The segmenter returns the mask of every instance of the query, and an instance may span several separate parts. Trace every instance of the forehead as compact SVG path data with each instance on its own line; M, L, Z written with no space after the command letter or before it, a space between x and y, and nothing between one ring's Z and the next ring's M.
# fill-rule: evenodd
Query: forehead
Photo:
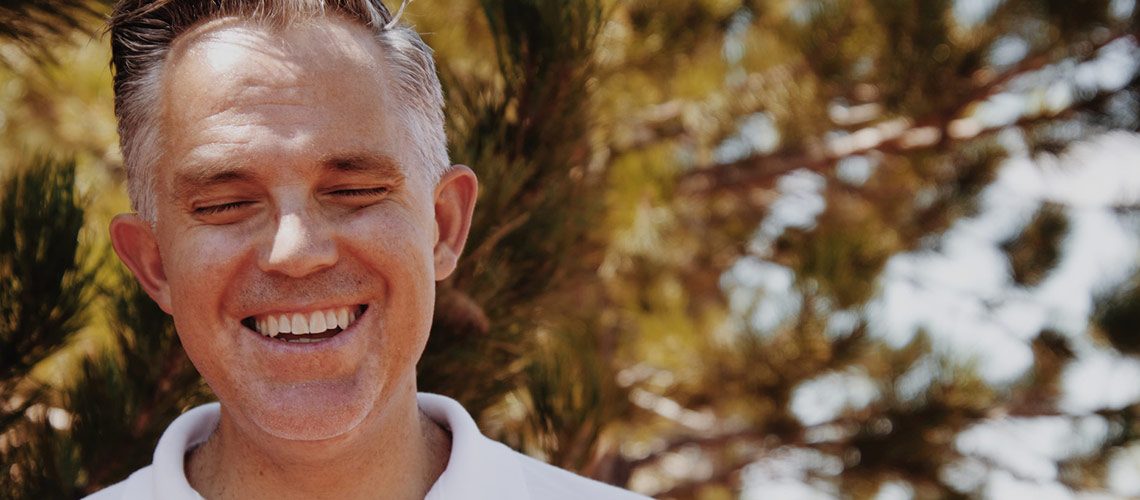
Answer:
M382 54L371 32L359 24L337 16L293 20L285 26L269 22L237 18L223 18L204 23L178 36L172 45L168 60L168 69L175 74L180 67L188 71L208 70L216 74L234 76L269 71L271 76L286 76L302 72L317 75L354 69L361 73L376 76L380 75Z
M391 111L385 61L380 47L366 28L344 19L331 17L294 22L284 28L235 18L212 21L183 34L174 42L163 74L162 123L165 164L217 163L258 154L310 154L315 158L338 154L377 153L400 159L398 130L404 127Z

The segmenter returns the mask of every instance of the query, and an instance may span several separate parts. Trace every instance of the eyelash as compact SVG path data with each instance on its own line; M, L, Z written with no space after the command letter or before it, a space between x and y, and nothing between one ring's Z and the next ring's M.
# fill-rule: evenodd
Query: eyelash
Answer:
M238 201L228 203L197 208L194 212L200 215L213 215L243 207L252 202L246 201ZM374 187L376 188L358 189L346 189L333 191L331 194L343 196L354 197L375 196L387 194L390 188L384 187Z
M251 202L245 201L238 201L217 205L202 207L195 209L195 212L200 215L211 215L220 213L239 208L246 205Z
M386 187L374 187L376 188L358 189L348 189L334 191L330 194L354 197L373 196L387 194L390 190Z

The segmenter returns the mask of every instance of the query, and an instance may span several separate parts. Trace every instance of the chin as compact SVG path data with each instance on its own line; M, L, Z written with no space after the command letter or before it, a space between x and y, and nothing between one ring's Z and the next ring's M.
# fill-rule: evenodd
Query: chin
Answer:
M332 439L351 433L362 424L374 409L380 392L379 388L366 388L354 382L309 382L294 384L284 384L251 398L260 404L244 405L242 413L256 428L276 438L294 441L318 441Z

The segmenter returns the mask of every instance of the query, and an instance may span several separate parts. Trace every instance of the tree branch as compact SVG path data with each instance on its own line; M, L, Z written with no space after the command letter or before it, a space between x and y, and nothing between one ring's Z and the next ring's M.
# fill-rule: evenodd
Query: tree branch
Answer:
M967 141L1011 127L1025 127L1032 124L1056 119L1084 107L1102 97L1103 93L1091 99L1075 103L1066 109L1052 114L1043 114L1024 117L1014 124L984 128L969 119L958 119L960 112L995 95L1017 77L1042 68L1052 60L1042 55L1027 58L1014 68L981 84L971 96L949 113L940 113L913 121L904 118L887 121L862 129L842 138L819 142L827 144L822 151L787 150L752 156L731 162L696 169L681 176L678 185L678 193L699 197L717 193L749 192L755 189L769 189L778 177L794 170L827 171L841 158L877 151L890 154L908 152ZM1093 57L1099 49L1117 40L1133 36L1129 32L1108 37L1090 50L1084 60Z

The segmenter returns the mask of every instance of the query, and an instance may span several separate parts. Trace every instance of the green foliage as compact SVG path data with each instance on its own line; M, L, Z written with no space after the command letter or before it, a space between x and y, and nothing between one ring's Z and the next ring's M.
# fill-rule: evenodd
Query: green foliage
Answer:
M614 372L598 357L599 347L589 332L597 327L584 321L577 324L570 323L560 331L538 330L530 344L535 347L526 355L531 362L524 374L525 384L516 394L526 409L527 423L532 432L524 434L507 434L501 437L508 441L519 440L517 447L545 456L550 463L574 470L580 470L589 464L593 453L593 447L606 424L625 411L620 394L613 389Z
M79 475L79 464L77 451L43 415L36 415L37 418L22 421L13 428L6 429L6 434L10 436L9 448L0 452L0 465L4 465L7 473L0 477L0 494L7 498L19 499L28 498L74 498L81 495L75 480Z
M85 325L87 303L92 299L94 273L81 237L84 219L84 200L75 186L75 162L41 159L10 171L1 183L0 200L0 394L12 399L0 409L0 435L10 438L9 444L0 446L0 468L10 471L0 481L0 493L7 498L53 498L73 496L74 482L59 480L77 468L74 449L61 445L54 438L59 434L47 418L49 398L44 386L27 377L31 369L59 350L65 342Z
M46 50L45 39L63 39L77 31L90 31L92 21L100 19L100 13L110 2L106 0L56 0L51 2L23 0L1 0L0 5L0 39L13 42L32 55L48 60L52 58Z
M591 113L586 81L590 74L593 46L600 23L601 6L593 1L570 3L519 0L482 2L498 58L499 73L489 81L446 72L453 161L472 165L482 181L467 253L455 275L440 286L431 340L420 366L420 388L452 394L476 414L502 401L506 394L525 382L526 364L540 361L529 359L535 328L542 323L543 304L584 264L578 261L594 247L588 234L598 201L587 194L596 180L585 174Z
M1140 354L1140 284L1140 279L1134 277L1129 284L1102 300L1101 304L1094 318L1105 339L1115 348L1123 352L1135 355Z
M1039 210L1032 220L1017 237L1005 242L1001 246L1008 256L1014 281L1019 284L1029 286L1038 284L1057 263L1061 252L1061 244L1068 231L1068 219L1059 207L1052 205L1045 205Z
M832 297L839 308L855 306L868 300L874 291L874 280L890 256L897 251L898 243L892 231L882 225L862 200L836 195L826 211L820 216L818 228L811 231L787 230L778 243L778 257L794 268L803 288L819 288L822 295Z
M945 481L943 470L963 457L953 440L964 430L999 416L1058 415L1061 375L1083 353L1073 333L1044 329L1028 344L1034 358L1027 374L1003 387L990 386L967 361L946 359L923 331L902 347L885 344L868 304L879 296L887 262L905 251L939 252L942 234L979 210L979 197L1009 157L1062 158L1074 143L1109 130L1140 131L1140 76L1117 87L1074 90L1072 102L1044 106L1043 89L1075 78L1063 74L1115 41L1135 41L1140 14L1114 18L1110 1L1005 0L973 23L957 18L956 2L881 0L771 1L459 0L412 4L408 13L436 48L447 97L451 157L475 169L482 185L467 250L454 276L439 285L432 334L419 368L419 389L455 396L476 416L483 430L530 454L665 498L717 497L740 490L745 466L780 448L809 448L840 460L842 472L814 477L850 497L872 497L884 481L903 481L921 498L982 497ZM161 431L174 415L211 397L183 355L169 320L121 270L93 275L82 224L103 215L73 191L76 175L122 181L113 148L113 126L76 127L76 123L110 124L109 109L55 94L106 97L106 81L52 88L50 79L68 80L70 65L51 65L38 77L7 73L5 147L43 140L85 160L78 168L66 162L11 173L0 199L0 393L17 395L0 407L0 471L0 498L73 497L112 483L146 462ZM1045 205L1001 247L1021 292L1046 283L1064 254L1070 207ZM13 2L0 6L0 38L36 53L103 7L69 0L56 4ZM867 375L880 397L820 425L805 425L791 409L798 388L844 373ZM768 245L754 235L770 214L784 175L802 169L820 175L825 208L811 222L779 231ZM749 316L780 299L773 293L738 300L725 284L741 257L788 269L793 296L785 320L761 330ZM1059 464L1064 485L1102 490L1108 455L1140 440L1140 409L1135 405L1099 411L1114 429L1098 451ZM1133 283L1096 299L1094 334L1115 351L1136 356L1137 292ZM1024 97L1027 110L1012 121L981 121L977 110L1009 94ZM46 385L29 375L55 361L70 368L64 384ZM909 377L933 365L933 381L915 394L904 389ZM852 180L840 170L852 158L874 165L862 180ZM105 331L107 342L81 343L83 326ZM998 62L1002 46L1022 45L1025 55ZM746 129L759 116L773 129Z
M977 497L985 494L945 483L942 472L960 458L953 439L965 429L1007 413L1027 416L1059 414L1060 374L1080 355L1067 336L1047 330L1031 343L1035 361L1025 377L1007 386L993 387L964 361L944 359L938 380L921 395L904 398L890 381L922 369L937 349L926 341L895 349L872 340L884 334L865 305L878 297L886 262L903 252L941 253L941 236L963 219L979 214L980 197L1009 157L1026 154L1015 144L1023 138L1030 154L1062 155L1076 142L1110 130L1134 130L1140 103L1135 97L1136 75L1120 89L1083 90L1062 107L1036 109L1035 91L1066 82L1065 69L1089 61L1112 40L1134 41L1135 8L1128 18L1114 18L1105 2L1000 1L977 21L963 22L955 12L958 2L906 2L887 0L831 0L819 2L743 2L733 19L747 19L747 29L724 22L721 48L694 43L637 68L663 79L648 90L626 91L631 101L660 91L666 104L632 123L630 134L644 137L633 150L615 138L613 168L660 160L671 144L679 175L647 188L674 187L668 213L654 229L667 235L669 244L643 259L644 247L620 240L646 234L640 225L656 207L627 202L621 206L641 213L614 218L639 231L616 231L619 269L614 288L649 289L674 277L685 292L679 301L693 316L711 310L707 275L736 280L733 255L781 266L792 274L798 307L782 323L759 330L751 323L754 313L788 301L761 291L739 308L735 289L723 298L735 312L726 324L667 335L647 316L664 313L637 291L619 294L653 346L690 346L690 357L647 357L641 361L680 379L666 385L637 381L632 388L663 395L686 409L716 414L723 429L748 420L747 430L733 432L735 449L688 426L682 418L654 420L671 443L652 452L662 461L677 459L683 446L701 450L712 479L674 477L644 460L635 461L643 474L658 481L664 497L686 498L740 484L731 471L748 459L724 460L741 447L753 446L758 456L776 448L805 446L842 461L842 473L813 479L836 486L845 497L874 497L883 481L904 481L919 498ZM1014 282L1027 291L1045 282L1063 257L1070 207L1046 205L1003 245ZM807 427L788 409L798 386L839 373L864 373L881 384L879 401L845 411L828 423ZM751 234L781 193L779 178L798 169L817 173L827 181L821 193L827 207L809 223L783 229L767 243ZM725 112L732 118L761 112L774 120L779 139L774 149L758 149L725 159L709 153L730 138L708 122L726 123ZM1123 292L1098 314L1098 329L1120 352L1133 353L1129 293ZM978 110L1008 95L1027 96L1031 104L1017 120L994 126L975 122ZM721 80L716 90L695 99L671 88L682 76L702 71ZM849 181L839 170L852 158L873 165L865 180ZM628 23L647 39L671 33L666 24L639 23L644 16ZM1091 460L1073 487L1104 488ZM1024 55L1000 61L999 49L1024 43ZM835 333L828 324L840 319L856 323L850 334ZM739 67L706 63L719 50ZM839 436L814 443L804 435L817 430ZM691 13L696 33L716 23ZM662 259L679 249L693 253L682 258ZM640 62L634 48L625 64ZM746 39L737 55L732 42ZM623 186L622 196L640 194Z
M1108 16L1111 2L1107 0L1078 0L1074 1L1056 0L1038 0L1031 2L1027 2L1031 7L1039 10L1041 16L1055 22L1061 37L1070 40L1099 27L1104 25L1104 21Z
M26 376L29 370L49 355L69 336L85 325L84 307L90 299L93 276L80 233L84 220L84 202L75 185L75 163L42 159L31 163L30 167L12 170L3 181L0 202L0 342L5 348L0 350L0 384L11 384Z

